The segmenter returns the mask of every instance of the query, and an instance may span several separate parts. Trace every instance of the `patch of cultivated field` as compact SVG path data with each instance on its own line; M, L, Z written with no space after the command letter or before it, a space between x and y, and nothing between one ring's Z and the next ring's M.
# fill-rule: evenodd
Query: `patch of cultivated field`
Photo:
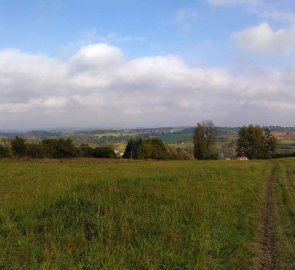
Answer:
M266 184L273 166L273 161L251 161L247 162L229 161L210 161L120 162L96 163L79 161L58 163L2 161L0 167L0 269L252 269L259 269L261 262L261 244L264 229L262 222L265 205ZM280 212L280 245L288 248L290 252L280 255L280 259L289 258L295 253L285 233L294 233L294 178L295 162L291 159L290 164L277 171L281 176L272 189L277 190Z

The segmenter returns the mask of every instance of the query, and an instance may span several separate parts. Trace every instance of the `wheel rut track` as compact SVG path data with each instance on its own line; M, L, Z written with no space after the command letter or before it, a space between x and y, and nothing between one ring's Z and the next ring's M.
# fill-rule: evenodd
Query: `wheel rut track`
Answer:
M273 167L269 177L268 177L266 186L265 203L263 212L262 223L262 228L263 234L261 244L261 252L260 265L259 270L273 270L275 264L273 256L274 236L274 230L273 226L274 220L274 189L273 187L278 168L279 165L276 162Z

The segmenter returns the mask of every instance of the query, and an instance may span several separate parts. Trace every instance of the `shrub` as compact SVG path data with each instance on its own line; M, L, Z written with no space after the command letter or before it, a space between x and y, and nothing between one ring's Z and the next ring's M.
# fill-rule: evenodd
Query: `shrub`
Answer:
M98 158L116 158L116 153L115 155L114 149L108 146L103 146L105 147L97 147L94 149L93 150L93 157Z

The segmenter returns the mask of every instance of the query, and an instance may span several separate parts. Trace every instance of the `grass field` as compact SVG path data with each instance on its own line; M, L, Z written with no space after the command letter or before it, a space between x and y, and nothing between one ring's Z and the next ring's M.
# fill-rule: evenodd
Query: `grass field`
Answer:
M295 269L295 159L285 159L278 163L276 175L274 183L274 219L273 238L274 244L273 249L274 269Z
M132 162L122 161L98 162L86 161L34 162L0 161L0 269L175 269L260 269L263 255L262 244L265 227L263 223L267 183L271 178L273 194L271 198L273 227L269 237L272 243L270 247L275 269L294 269L295 223L295 159L288 159L279 161L252 161L248 162L228 161L167 161L163 162L143 161Z

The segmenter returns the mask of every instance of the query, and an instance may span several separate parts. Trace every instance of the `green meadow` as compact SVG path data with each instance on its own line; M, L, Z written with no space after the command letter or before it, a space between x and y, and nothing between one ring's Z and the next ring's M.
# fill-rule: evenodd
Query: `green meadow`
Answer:
M263 232L263 215L265 208L267 182L273 171L273 219L271 252L276 269L294 269L295 245L295 159L272 161L133 161L101 161L97 162L90 160L48 161L0 161L0 269L172 269L252 269L261 269Z

